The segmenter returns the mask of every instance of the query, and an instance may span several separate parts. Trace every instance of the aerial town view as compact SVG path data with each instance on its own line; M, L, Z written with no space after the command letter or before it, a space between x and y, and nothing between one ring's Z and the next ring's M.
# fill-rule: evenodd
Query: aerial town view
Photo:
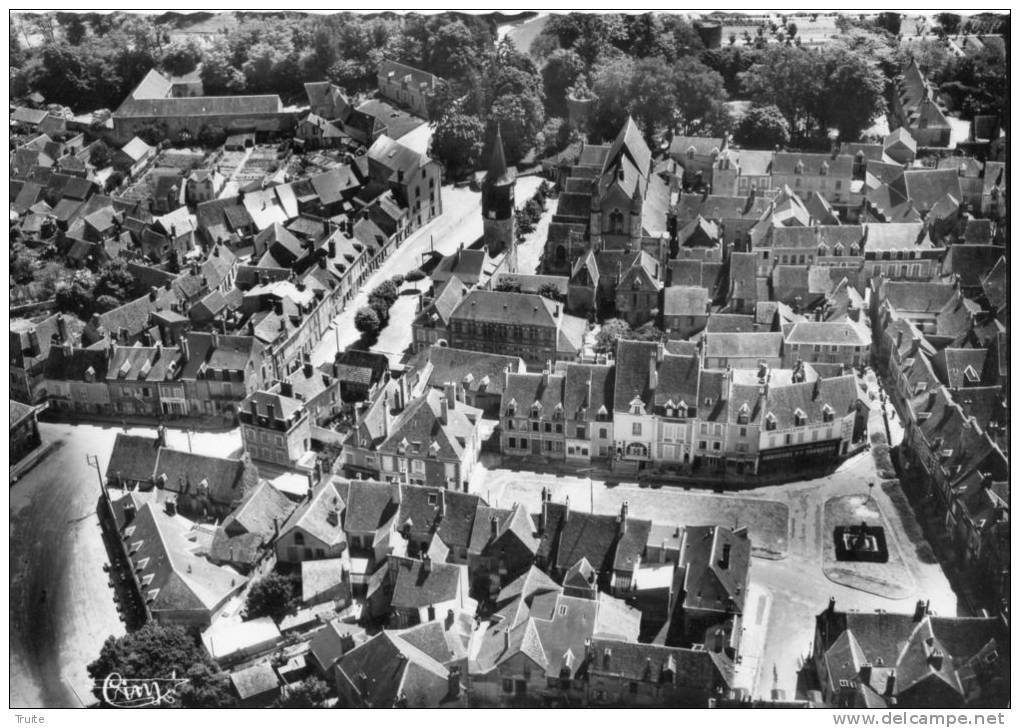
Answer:
M154 12L10 12L9 160L10 704L21 724L56 708L603 708L952 710L1000 725L1010 700L1009 314L1008 251L1009 13L984 12L322 12L272 11Z

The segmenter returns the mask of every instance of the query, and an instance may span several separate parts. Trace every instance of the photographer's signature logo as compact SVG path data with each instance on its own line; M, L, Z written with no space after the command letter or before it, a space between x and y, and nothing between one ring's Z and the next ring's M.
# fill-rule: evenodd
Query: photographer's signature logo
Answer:
M179 699L178 689L188 680L177 678L175 671L170 678L152 678L148 679L124 678L118 673L110 673L99 686L104 702L110 706L119 708L166 707L173 706Z

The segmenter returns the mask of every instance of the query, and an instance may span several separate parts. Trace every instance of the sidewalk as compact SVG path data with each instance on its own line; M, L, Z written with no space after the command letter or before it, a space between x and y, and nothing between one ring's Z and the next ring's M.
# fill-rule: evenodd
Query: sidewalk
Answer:
M129 415L119 415L115 416L56 410L51 407L39 416L40 421L76 425L84 425L155 428L161 425L169 429L202 431L203 432L223 432L233 430L238 426L235 418L221 415L214 415L203 417L178 417L170 418Z
M30 470L46 456L54 446L54 442L42 442L39 446L26 455L16 463L11 465L9 469L10 485L12 485L20 479L24 474Z

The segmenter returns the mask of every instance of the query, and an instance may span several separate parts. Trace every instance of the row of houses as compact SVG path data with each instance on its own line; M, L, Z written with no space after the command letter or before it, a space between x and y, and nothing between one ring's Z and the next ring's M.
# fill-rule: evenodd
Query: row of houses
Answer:
M1009 366L1008 300L1005 295L1008 273L1004 257L980 278L981 287L969 297L959 282L940 284L912 284L886 280L879 288L876 315L881 332L879 354L894 402L902 414L905 430L902 457L908 482L933 510L960 566L972 573L981 574L982 598L994 612L1008 610L1009 557L1008 410Z

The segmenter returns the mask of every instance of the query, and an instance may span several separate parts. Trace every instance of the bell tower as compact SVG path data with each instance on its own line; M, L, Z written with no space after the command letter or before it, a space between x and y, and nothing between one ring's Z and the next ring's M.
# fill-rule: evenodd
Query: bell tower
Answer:
M507 167L499 126L497 126L495 136L491 148L486 174L482 183L482 204L484 243L490 255L495 255L505 250L512 258L508 261L507 272L516 272L516 251L514 213L515 209L515 200L514 193L517 174L516 167Z

